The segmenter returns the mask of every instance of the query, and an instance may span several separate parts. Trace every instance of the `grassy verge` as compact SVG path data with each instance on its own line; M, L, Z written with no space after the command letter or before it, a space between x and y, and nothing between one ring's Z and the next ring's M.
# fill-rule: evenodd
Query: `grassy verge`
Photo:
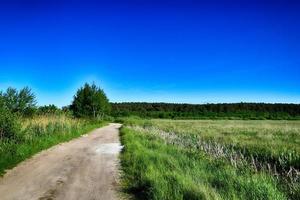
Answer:
M20 162L43 150L48 148L59 143L68 141L92 130L99 127L104 126L106 122L83 120L74 119L62 116L55 116L51 117L42 117L33 119L29 119L23 120L22 129L17 139L0 140L0 175L4 174L6 169L9 169L15 166Z
M197 184L198 180L218 196L197 196L197 199L286 199L300 199L300 148L300 121L254 121L200 120L145 120L138 118L123 118L123 123L127 125L122 134L122 141L125 146L125 150L122 156L122 163L125 171L124 182L126 190L134 194L143 194L145 199L168 199L166 195L157 197L156 193L175 192L176 188L171 189L162 187L153 193L156 182L171 176L168 172L182 176L182 181L187 179L191 175L190 185L187 189L192 186L198 188ZM147 172L149 165L158 177L149 182ZM192 199L184 196L185 189L181 188L181 193L177 199ZM136 186L135 180L151 184L144 186ZM181 182L171 180L169 188ZM255 194L252 194L248 187L252 188ZM269 189L258 190L266 187L267 184ZM170 154L171 149L177 152ZM207 177L213 177L213 182ZM161 160L160 155L165 155ZM203 194L210 194L208 191ZM144 152L139 155L139 151Z
M249 168L238 169L229 164L226 160L213 158L204 153L185 146L172 145L150 133L144 133L128 128L122 128L121 133L121 140L125 147L121 157L121 161L123 172L123 182L125 191L132 194L139 199L241 199L287 199L286 195L278 189L277 182L273 177L261 172L255 173Z

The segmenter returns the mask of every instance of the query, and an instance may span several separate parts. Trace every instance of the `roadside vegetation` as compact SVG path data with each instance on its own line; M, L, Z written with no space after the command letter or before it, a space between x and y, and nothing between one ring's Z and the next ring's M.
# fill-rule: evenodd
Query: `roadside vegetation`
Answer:
M0 92L0 175L4 174L5 170L13 167L20 162L40 151L48 148L58 143L68 141L101 126L107 123L107 117L109 109L109 105L108 100L104 92L94 85L85 84L84 87L80 88L75 96L71 106L65 107L61 109L53 105L44 106L38 107L34 93L27 87L18 91L17 89L9 88L4 92ZM82 103L78 105L78 97ZM82 95L80 91L86 91ZM73 107L76 103L77 107ZM99 104L99 97L101 100Z
M269 199L300 199L300 161L300 121L268 121L218 120L147 120L136 118L122 119L126 126L121 129L121 140L125 147L121 157L123 173L123 187L126 192L133 195L139 199Z

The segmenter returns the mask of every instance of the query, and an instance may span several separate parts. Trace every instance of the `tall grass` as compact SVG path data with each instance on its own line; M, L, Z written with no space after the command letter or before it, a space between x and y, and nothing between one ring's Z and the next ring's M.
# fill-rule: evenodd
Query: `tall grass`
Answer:
M161 146L165 146L166 149L173 148L183 150L189 152L189 158L185 160L176 160L176 156L171 155L180 166L189 166L193 155L201 155L199 162L204 163L212 162L208 164L214 166L214 162L226 164L226 169L232 170L240 175L232 174L239 177L251 185L270 183L273 192L270 193L266 191L262 192L260 196L250 196L249 199L267 199L271 198L283 199L287 198L294 199L299 199L300 192L299 175L299 153L300 122L294 121L228 121L197 120L199 121L186 120L182 121L166 120L143 120L131 119L126 121L129 129L125 131L123 138L128 134L135 135L130 137L136 141L138 137L142 137L144 142L141 147L145 148L149 145L149 150L153 151L151 144L157 140L161 141ZM233 199L234 195L237 199L248 199L241 194L235 192L240 189L227 190L222 194L223 189L207 183L206 187L212 187L222 199ZM221 168L213 167L215 172L210 175L215 176L215 181L221 181L223 185L225 180L230 182L225 184L231 184L230 180L222 179L218 174L224 175ZM257 177L257 184L252 183L249 177ZM124 140L126 154L126 145L131 143L130 139ZM130 165L125 165L124 170L133 170ZM136 172L140 169L135 169L133 176L139 173L143 174L145 172ZM198 170L201 164L197 163L194 170ZM164 177L164 172L162 171L157 173ZM127 188L130 188L130 181L127 181ZM199 179L205 179L206 176L199 176ZM209 172L211 171L206 168L201 170ZM133 158L124 156L124 160ZM143 161L138 160L136 166ZM243 185L243 183L235 182L235 184ZM167 157L169 151L165 151ZM233 196L225 196L229 193ZM156 162L150 159L149 162ZM171 170L166 167L164 170ZM133 152L138 151L133 148ZM177 152L178 157L181 152ZM276 197L272 197L276 192ZM155 198L152 196L147 199ZM124 180L129 180L128 177Z
M250 157L255 157L259 161L264 161L276 164L280 168L284 170L290 170L290 167L300 169L300 121L247 121L205 120L191 121L193 120L176 121L176 122L169 120L153 120L147 123L149 123L158 128L167 132L175 133L179 135L193 137L198 140L200 139L205 141L209 141L227 146L227 148L232 148L243 153L243 155Z
M121 156L123 173L123 182L125 191L133 194L140 199L168 199L172 200L187 199L265 199L287 199L284 193L279 190L276 185L276 180L264 173L259 173L253 174L250 169L246 168L239 170L229 165L226 161L210 157L205 154L186 147L168 144L160 138L126 128L122 128L122 141L125 146L123 154Z
M61 115L55 115L51 116L41 116L30 119L25 119L21 120L22 127L20 132L15 138L9 139L0 139L0 174L4 174L5 170L13 167L20 162L40 151L48 148L52 146L61 142L64 142L79 136L93 129L101 126L105 124L105 122L87 120L79 119L75 119Z

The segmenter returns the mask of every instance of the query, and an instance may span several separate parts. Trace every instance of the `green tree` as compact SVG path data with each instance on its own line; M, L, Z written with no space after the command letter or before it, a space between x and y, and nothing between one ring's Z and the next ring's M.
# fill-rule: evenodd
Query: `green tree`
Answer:
M83 87L79 89L74 97L74 99L71 106L71 109L76 117L94 117L103 118L104 115L109 113L110 111L110 104L108 99L106 95L102 89L94 84L90 85L87 82Z
M0 93L2 104L1 106L3 106L11 112L14 113L20 114L24 116L28 116L33 115L34 112L36 108L36 98L34 94L29 87L25 87L19 91L17 89L9 87L4 93Z
M61 111L58 107L53 104L49 104L49 105L40 106L38 109L37 113L38 111L38 114L44 115L42 114L57 114L61 112Z
M22 89L21 89L18 94L18 106L19 112L20 112L25 115L31 115L34 111L36 108L36 98L34 94L31 90L30 88L26 87Z

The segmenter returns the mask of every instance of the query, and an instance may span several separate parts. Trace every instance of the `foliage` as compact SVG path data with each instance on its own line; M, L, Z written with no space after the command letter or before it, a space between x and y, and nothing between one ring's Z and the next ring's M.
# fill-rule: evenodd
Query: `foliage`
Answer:
M243 103L221 104L184 104L162 103L144 103L112 103L112 116L117 117L122 117L134 115L142 117L155 118L189 119L300 119L300 104L277 104L255 103Z
M17 117L9 111L9 110L2 106L0 106L0 140L11 139L16 139L20 129L20 126Z
M98 87L94 84L90 85L87 82L83 87L79 89L74 97L74 99L71 106L71 109L76 117L94 117L94 118L98 117L103 118L106 113L107 115L110 111L110 105L107 97L103 90Z
M47 105L38 107L37 114L42 115L54 114L58 114L62 112L61 111L58 107L53 104L51 104Z
M8 109L10 112L22 115L23 116L31 116L34 114L36 107L36 101L35 96L29 87L25 87L19 91L17 89L9 87L10 88L7 88L6 92L0 92L0 94L2 101L2 106Z

